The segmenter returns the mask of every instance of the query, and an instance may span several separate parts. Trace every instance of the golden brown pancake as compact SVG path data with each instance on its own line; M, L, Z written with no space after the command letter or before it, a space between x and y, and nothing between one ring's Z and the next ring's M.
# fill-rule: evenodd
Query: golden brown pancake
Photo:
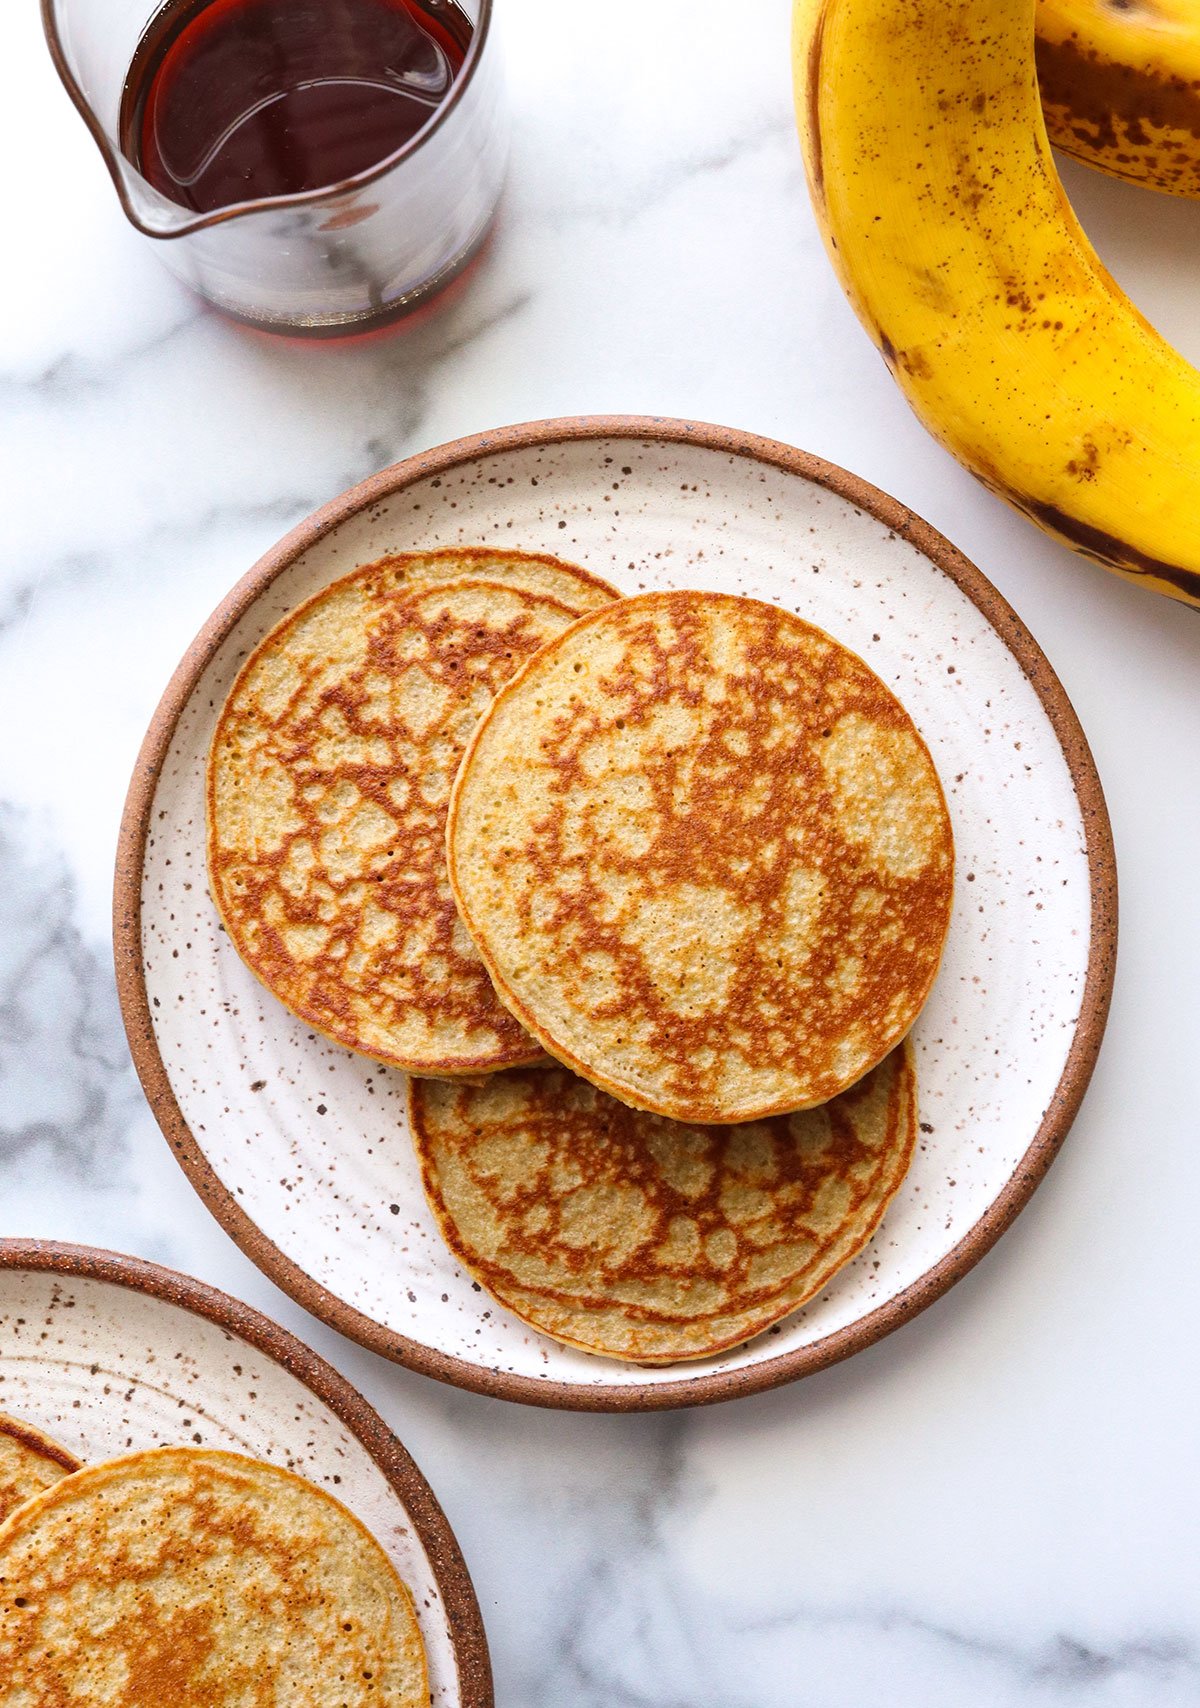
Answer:
M558 599L578 614L600 608L621 595L610 583L581 567L549 555L484 547L455 547L390 555L359 568L354 574L375 586L385 583L397 591L415 591L418 587L471 578L510 583L527 591Z
M717 594L675 591L626 599L582 620L537 654L499 694L475 731L456 780L448 826L450 880L459 910L505 1003L552 1056L631 1105L686 1121L740 1122L824 1102L867 1072L903 1037L926 999L938 965L950 916L953 859L949 816L929 752L902 705L861 659L826 634L778 607Z
M227 1453L171 1448L135 1454L80 1471L19 1508L0 1529L0 1673L6 1703L28 1708L291 1708L426 1708L429 1701L423 1645L411 1597L378 1543L338 1501L290 1472Z
M35 1427L15 1418L0 1413L0 1522L25 1501L79 1468L81 1462L71 1453Z
M499 1000L456 913L445 872L444 829L449 790L466 740L495 692L525 659L575 619L575 609L516 585L467 578L397 593L389 577L357 573L319 592L268 635L243 668L220 715L211 746L208 773L208 866L213 897L234 945L251 970L292 1011L340 1044L417 1073L479 1072L537 1059L541 1052Z
M518 1070L476 1084L414 1081L410 1089L411 1122L428 1199L454 1255L500 1302L538 1330L590 1352L649 1364L705 1357L741 1343L800 1307L867 1243L908 1168L916 1131L915 1085L907 1045L901 1045L850 1090L820 1108L743 1125L696 1126L634 1110L561 1068Z

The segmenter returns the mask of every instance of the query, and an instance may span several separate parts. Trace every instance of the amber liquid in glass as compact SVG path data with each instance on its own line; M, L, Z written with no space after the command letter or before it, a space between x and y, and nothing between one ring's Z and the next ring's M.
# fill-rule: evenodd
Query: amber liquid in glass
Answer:
M157 190L182 207L203 213L240 203L329 187L388 159L425 126L448 95L470 47L473 23L453 0L170 0L142 37L125 83L120 124L123 151Z

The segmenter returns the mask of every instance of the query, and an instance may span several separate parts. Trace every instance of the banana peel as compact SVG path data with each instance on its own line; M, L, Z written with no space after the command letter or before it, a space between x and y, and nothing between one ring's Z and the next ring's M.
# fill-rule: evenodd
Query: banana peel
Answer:
M1200 196L1200 5L1192 0L1037 0L1037 68L1050 142L1070 155L1118 178L1189 198Z
M921 421L984 484L1061 541L1141 585L1200 606L1200 375L1158 335L1105 270L1070 208L1053 163L1035 72L1035 0L795 0L793 45L797 110L811 195L827 248L849 298Z

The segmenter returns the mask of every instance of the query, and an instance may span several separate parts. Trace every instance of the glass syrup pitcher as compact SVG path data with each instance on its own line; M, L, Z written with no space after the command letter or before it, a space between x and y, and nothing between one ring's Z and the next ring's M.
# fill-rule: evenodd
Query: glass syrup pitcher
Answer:
M181 279L224 313L268 331L324 336L365 331L398 317L430 297L465 267L490 231L507 164L507 130L490 0L170 0L156 8L146 0L42 0L43 23L56 68L106 161L124 211Z

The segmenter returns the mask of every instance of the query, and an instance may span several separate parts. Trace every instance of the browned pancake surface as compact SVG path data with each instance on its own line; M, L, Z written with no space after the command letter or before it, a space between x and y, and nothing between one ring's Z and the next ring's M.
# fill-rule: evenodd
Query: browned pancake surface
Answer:
M618 1098L679 1120L736 1121L821 1103L854 1082L902 1038L929 993L951 914L953 856L948 812L928 750L901 704L861 659L821 631L778 607L716 594L679 592L629 598L583 620L546 648L501 692L475 733L460 771L450 809L450 875L459 909L506 1003L550 1053Z
M450 788L465 742L497 689L538 648L575 619L563 602L508 584L465 578L397 593L387 568L371 576L360 572L322 591L277 627L250 657L221 712L211 747L208 782L208 847L211 890L235 947L254 972L290 1009L339 1043L417 1073L477 1072L536 1059L540 1050L498 998L453 905L445 870L444 827Z
M70 1452L34 1426L0 1412L0 1524L22 1503L80 1467L80 1461Z
M378 1543L338 1501L289 1472L230 1454L174 1448L136 1454L77 1472L22 1506L0 1529L0 1695L15 1708L352 1708L427 1708L429 1698L423 1645L411 1597Z
M385 583L396 591L413 591L420 587L469 578L512 584L531 592L560 600L578 614L602 607L621 595L610 583L582 567L550 555L485 547L460 546L391 554L359 568L349 580L359 579L373 586Z
M585 1350L639 1362L662 1363L710 1355L754 1336L810 1299L870 1238L910 1164L916 1132L915 1091L907 1046L902 1045L848 1092L820 1108L741 1126L693 1126L636 1111L562 1069L526 1069L473 1084L417 1081L411 1087L412 1124L427 1196L454 1255L502 1302L534 1327Z

